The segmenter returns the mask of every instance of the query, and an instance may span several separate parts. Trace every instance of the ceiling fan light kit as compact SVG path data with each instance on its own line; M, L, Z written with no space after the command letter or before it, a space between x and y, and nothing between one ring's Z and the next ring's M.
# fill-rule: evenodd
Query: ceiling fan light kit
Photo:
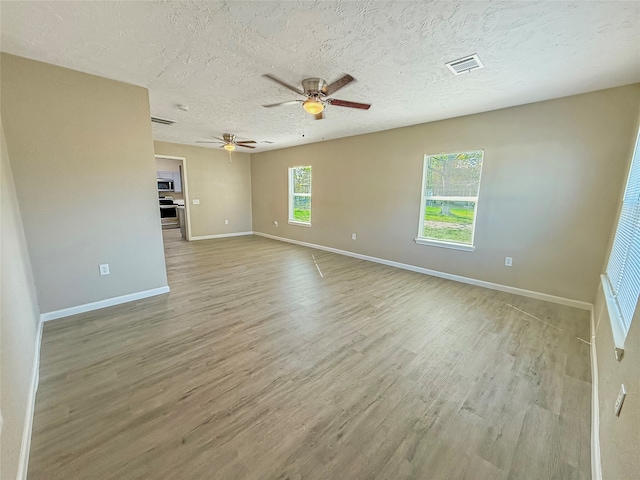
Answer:
M235 145L231 144L226 144L222 147L225 149L229 151L231 151L235 150Z
M324 110L324 106L320 101L313 99L310 98L303 102L303 108L309 113L313 115L316 115L320 113Z

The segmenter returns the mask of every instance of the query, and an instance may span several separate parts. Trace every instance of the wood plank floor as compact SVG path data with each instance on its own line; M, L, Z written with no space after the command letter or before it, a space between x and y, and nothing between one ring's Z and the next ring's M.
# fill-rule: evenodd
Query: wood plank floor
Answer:
M170 294L50 322L45 324L29 472L29 479L373 479L566 480L590 478L590 347L576 337L589 340L589 312L445 280L253 236L184 243L175 231L164 231Z

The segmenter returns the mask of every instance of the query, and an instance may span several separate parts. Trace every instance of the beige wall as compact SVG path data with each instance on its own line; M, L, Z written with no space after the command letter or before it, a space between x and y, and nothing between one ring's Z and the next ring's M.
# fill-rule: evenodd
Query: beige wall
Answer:
M17 474L22 438L27 411L30 407L29 394L33 376L34 360L39 314L36 292L10 165L6 147L4 132L0 124L1 143L0 158L0 340L0 407L4 420L4 424L0 438L0 479L15 479Z
M640 84L442 121L252 155L253 231L327 246L453 274L591 303L596 290L625 174L629 139L633 136L640 103L640 88ZM423 156L429 153L456 152L483 148L485 152L476 229L475 253L414 244L418 225ZM312 228L287 225L287 168L296 165L313 165ZM513 268L504 267L504 256L513 256ZM357 233L357 242L350 239L352 233Z
M597 355L600 438L600 444L603 480L629 479L636 478L640 469L640 309L637 309L625 342L624 355L619 363L616 359L611 326L602 288L600 286L594 307L594 315L596 324L595 337ZM627 395L620 416L614 416L614 406L621 384L625 384Z
M186 174L190 204L188 209L192 237L215 235L252 231L251 203L251 171L250 154L233 151L231 164L227 150L200 147L155 141L155 154L186 158ZM193 205L193 199L200 199L200 205ZM230 220L228 224L224 223L226 219Z
M604 480L635 478L640 470L640 308L636 309L633 320L625 341L624 354L620 362L616 361L611 323L602 286L599 285L594 306L595 340L598 374L598 389L601 461ZM636 118L637 123L632 135L627 140L627 152L623 159L625 164L625 176L629 169L640 124L640 118ZM619 418L614 415L614 406L621 384L625 385L627 395ZM621 208L625 186L624 182L618 189L618 213ZM615 235L615 226L610 233L609 252ZM606 262L601 266L602 273L606 272Z
M41 310L47 312L156 288L167 286L157 195L156 176L147 90L142 88L2 53L1 89L1 110L9 153ZM100 277L98 265L110 263L111 275Z

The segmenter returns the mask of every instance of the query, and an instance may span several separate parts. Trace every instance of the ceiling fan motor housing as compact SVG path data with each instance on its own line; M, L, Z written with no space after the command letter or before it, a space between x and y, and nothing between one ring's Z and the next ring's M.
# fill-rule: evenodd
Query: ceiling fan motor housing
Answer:
M323 79L317 78L307 78L302 81L302 84L305 94L312 97L318 98L325 95L327 84Z

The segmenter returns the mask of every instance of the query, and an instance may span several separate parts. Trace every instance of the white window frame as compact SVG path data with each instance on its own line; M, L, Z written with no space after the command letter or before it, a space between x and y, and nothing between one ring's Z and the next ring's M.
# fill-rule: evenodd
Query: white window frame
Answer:
M292 225L311 227L311 213L309 222L302 222L294 219L294 197L309 197L311 200L312 192L312 176L313 170L311 165L304 165L300 166L288 167L288 223ZM294 193L294 188L293 173L295 169L299 169L302 168L311 168L311 183L309 187L309 193ZM311 204L310 209L311 211Z
M624 344L637 306L640 293L640 129L636 141L627 178L622 205L616 227L614 239L609 256L605 274L601 276L601 280L613 333L613 338L619 360L624 349Z
M420 215L418 225L418 233L415 240L416 244L438 247L453 249L470 252L475 251L475 229L477 218L478 207L481 183L482 179L482 168L484 165L484 149L478 149L476 150L469 150L458 152L450 152L435 154L425 154L423 161L423 173L421 187L421 198ZM464 197L462 196L425 196L426 185L428 169L427 166L430 157L445 155L456 155L470 152L482 152L482 163L477 196ZM424 228L424 220L426 204L426 199L445 201L475 201L474 217L472 227L471 244L466 244L443 240L432 239L423 236Z

